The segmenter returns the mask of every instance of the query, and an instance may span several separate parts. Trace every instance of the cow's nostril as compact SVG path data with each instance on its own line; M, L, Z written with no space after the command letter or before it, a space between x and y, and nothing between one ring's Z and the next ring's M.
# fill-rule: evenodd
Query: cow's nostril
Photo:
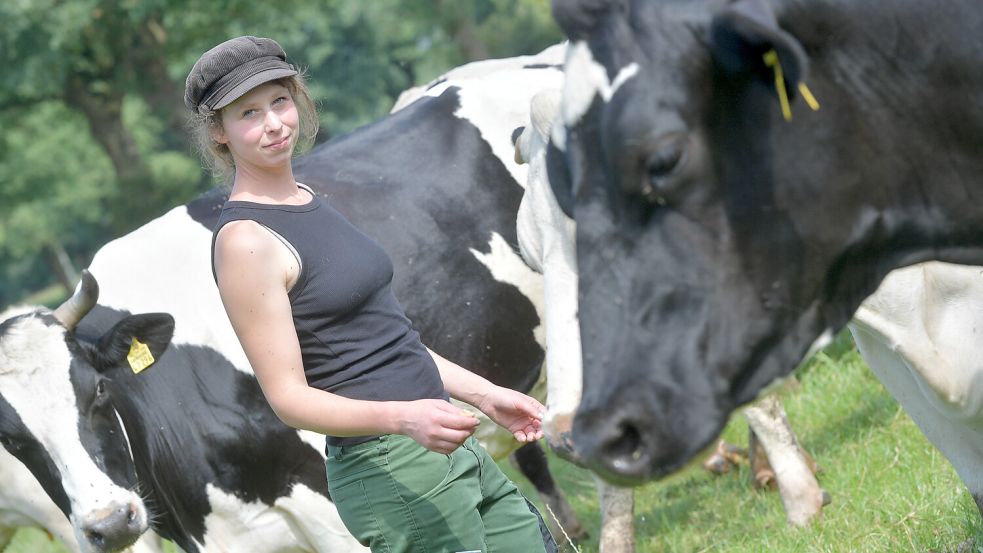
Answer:
M620 431L618 435L610 444L608 448L609 453L614 457L618 459L633 459L637 460L641 455L641 434L635 425L630 423L624 423L619 428Z
M97 552L114 551L123 550L136 542L145 529L140 519L140 509L134 504L116 506L99 516L94 516L92 521L83 527L83 535L86 541L91 547L85 549Z
M645 449L645 443L642 432L636 424L626 421L619 425L617 433L607 444L604 453L610 467L618 474L630 477L648 470L648 453Z

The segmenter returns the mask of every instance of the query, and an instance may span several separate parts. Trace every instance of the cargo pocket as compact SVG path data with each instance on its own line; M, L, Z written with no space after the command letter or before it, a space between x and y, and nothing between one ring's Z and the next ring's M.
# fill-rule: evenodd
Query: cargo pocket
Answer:
M391 551L381 531L381 527L370 503L361 480L357 480L333 490L331 494L340 517L348 530L362 546L371 547L373 551Z
M409 471L404 471L397 480L397 489L403 500L408 506L412 507L421 502L429 500L444 489L453 478L455 461L453 455L445 455L429 451L426 451L424 458L418 460Z

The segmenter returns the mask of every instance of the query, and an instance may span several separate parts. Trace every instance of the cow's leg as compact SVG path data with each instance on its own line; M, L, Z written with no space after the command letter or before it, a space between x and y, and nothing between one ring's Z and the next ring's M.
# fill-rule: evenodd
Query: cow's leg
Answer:
M757 436L773 469L789 523L795 526L806 526L811 520L821 515L821 510L824 503L824 494L806 460L786 417L784 410L774 395L769 395L745 410L745 416L752 430Z
M753 483L756 489L767 487L774 490L777 486L774 471L769 462L767 456L759 439L753 430L749 425L749 450L747 459L751 467ZM798 443L800 454L811 472L815 475L821 473L821 468L812 456ZM824 506L831 501L824 490ZM731 460L732 465L737 463Z
M703 466L705 470L717 475L721 475L730 471L731 467L748 461L748 451L733 444L720 440L714 452L704 461Z
M617 487L607 483L595 476L596 485L600 502L602 521L602 527L599 548L600 553L633 553L635 544L634 535L634 488Z
M565 496L556 484L549 470L546 456L544 451L538 443L532 442L520 447L510 456L520 472L533 484L543 501L549 508L549 512L543 514L551 531L558 542L562 544L562 537L565 533L571 540L581 540L587 536L585 529L574 513ZM563 528L556 528L557 523Z
M769 462L768 457L759 438L750 424L748 428L749 432L748 444L749 460L752 482L755 489L760 489L764 488L773 489L777 487L774 471Z

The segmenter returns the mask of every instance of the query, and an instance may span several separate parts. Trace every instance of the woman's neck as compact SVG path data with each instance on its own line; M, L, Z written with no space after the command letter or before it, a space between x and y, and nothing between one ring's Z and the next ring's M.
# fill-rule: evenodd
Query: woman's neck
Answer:
M283 170L273 171L237 166L232 188L229 199L239 201L251 201L265 203L293 203L299 201L307 201L307 195L302 193L298 187L293 175L291 166L287 165Z

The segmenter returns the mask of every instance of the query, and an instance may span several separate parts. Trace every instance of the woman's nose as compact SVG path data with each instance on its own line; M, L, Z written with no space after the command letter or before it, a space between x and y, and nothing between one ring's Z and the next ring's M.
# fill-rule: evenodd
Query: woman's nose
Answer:
M267 112L265 123L266 128L267 132L274 132L280 129L282 125L281 119L279 117L273 110Z

